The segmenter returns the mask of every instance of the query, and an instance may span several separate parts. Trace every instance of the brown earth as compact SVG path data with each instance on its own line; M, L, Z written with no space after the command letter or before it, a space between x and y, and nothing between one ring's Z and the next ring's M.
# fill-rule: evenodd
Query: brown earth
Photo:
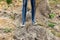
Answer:
M29 15L27 17L26 27L22 28L20 27L21 22L22 21L21 18L23 18L21 16L22 11L21 11L22 10L22 0L15 0L13 1L13 4L10 4L9 7L7 5L6 2L3 1L2 2L0 2L0 12L1 14L0 14L0 40L60 40L60 25L59 24L60 24L60 21L59 20L60 20L59 15L60 15L60 10L59 7L57 8L55 7L57 5L53 6L52 12L54 12L56 15L55 18L51 19L48 16L50 15L48 15L46 13L47 17L43 15L42 15L42 13L40 12L40 9L42 9L43 8L43 12L45 12L46 9L45 9L46 7L44 6L44 4L42 4L42 2L45 2L43 1L41 2L41 4L40 3L41 0L38 0L36 1L36 6L37 8L36 8L36 20L38 24L36 25L35 26L31 25L31 13L30 13L31 12L31 5L30 5L30 2L28 2L28 9L29 9L29 11L27 11L28 12L27 15ZM48 22L52 22L55 23L55 27L54 28L52 28L48 26ZM6 31L7 29L4 28L8 28L8 31L10 27L12 30L11 32L6 33ZM30 1L30 0L29 0ZM42 5L41 5L42 4ZM52 5L52 4L51 4ZM54 5L54 4L53 4ZM41 5L41 6L40 5ZM43 6L42 6L43 5ZM41 7L42 7L42 8ZM44 8L43 8L44 7Z

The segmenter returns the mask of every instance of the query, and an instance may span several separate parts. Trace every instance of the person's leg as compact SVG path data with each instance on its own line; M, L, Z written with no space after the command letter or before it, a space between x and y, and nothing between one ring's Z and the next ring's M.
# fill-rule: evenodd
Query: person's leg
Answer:
M32 10L31 9L32 15L32 23L35 23L36 19L35 21L35 9L36 11L35 6L35 0L31 0L31 4Z
M29 0L23 0L23 4L22 13L22 25L24 25L26 20L26 16L27 8L27 1Z

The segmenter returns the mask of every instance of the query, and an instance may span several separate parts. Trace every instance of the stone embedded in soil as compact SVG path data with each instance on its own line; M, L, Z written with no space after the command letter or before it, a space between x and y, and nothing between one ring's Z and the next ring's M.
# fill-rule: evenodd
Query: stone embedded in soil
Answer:
M60 8L60 4L55 5L58 7L56 8Z
M54 29L60 32L60 25L56 25L55 27L54 25Z

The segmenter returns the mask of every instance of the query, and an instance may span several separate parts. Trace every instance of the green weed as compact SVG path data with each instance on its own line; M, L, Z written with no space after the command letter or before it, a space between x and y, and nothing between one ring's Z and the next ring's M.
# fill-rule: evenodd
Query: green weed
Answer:
M49 15L49 19L50 17L51 19L55 17L55 14L54 13L50 13Z
M10 28L5 28L4 31L5 32L7 33L12 31L12 29Z
M12 2L12 0L6 0L7 4L11 4Z
M52 28L54 28L55 24L50 22L49 24L48 22L48 26Z

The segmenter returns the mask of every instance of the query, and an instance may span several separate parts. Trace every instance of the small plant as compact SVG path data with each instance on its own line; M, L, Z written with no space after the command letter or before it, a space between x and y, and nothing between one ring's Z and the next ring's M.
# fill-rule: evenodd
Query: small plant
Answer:
M55 17L55 14L54 13L50 13L49 15L49 19L50 17L51 19Z
M48 22L48 26L52 28L54 28L55 24L50 22L49 24Z
M10 28L5 28L4 31L5 32L7 33L12 31L12 29Z
M11 4L12 2L12 0L6 0L7 4Z
M11 17L14 21L15 17L14 15L10 15L10 19Z
M2 0L0 0L1 3Z

